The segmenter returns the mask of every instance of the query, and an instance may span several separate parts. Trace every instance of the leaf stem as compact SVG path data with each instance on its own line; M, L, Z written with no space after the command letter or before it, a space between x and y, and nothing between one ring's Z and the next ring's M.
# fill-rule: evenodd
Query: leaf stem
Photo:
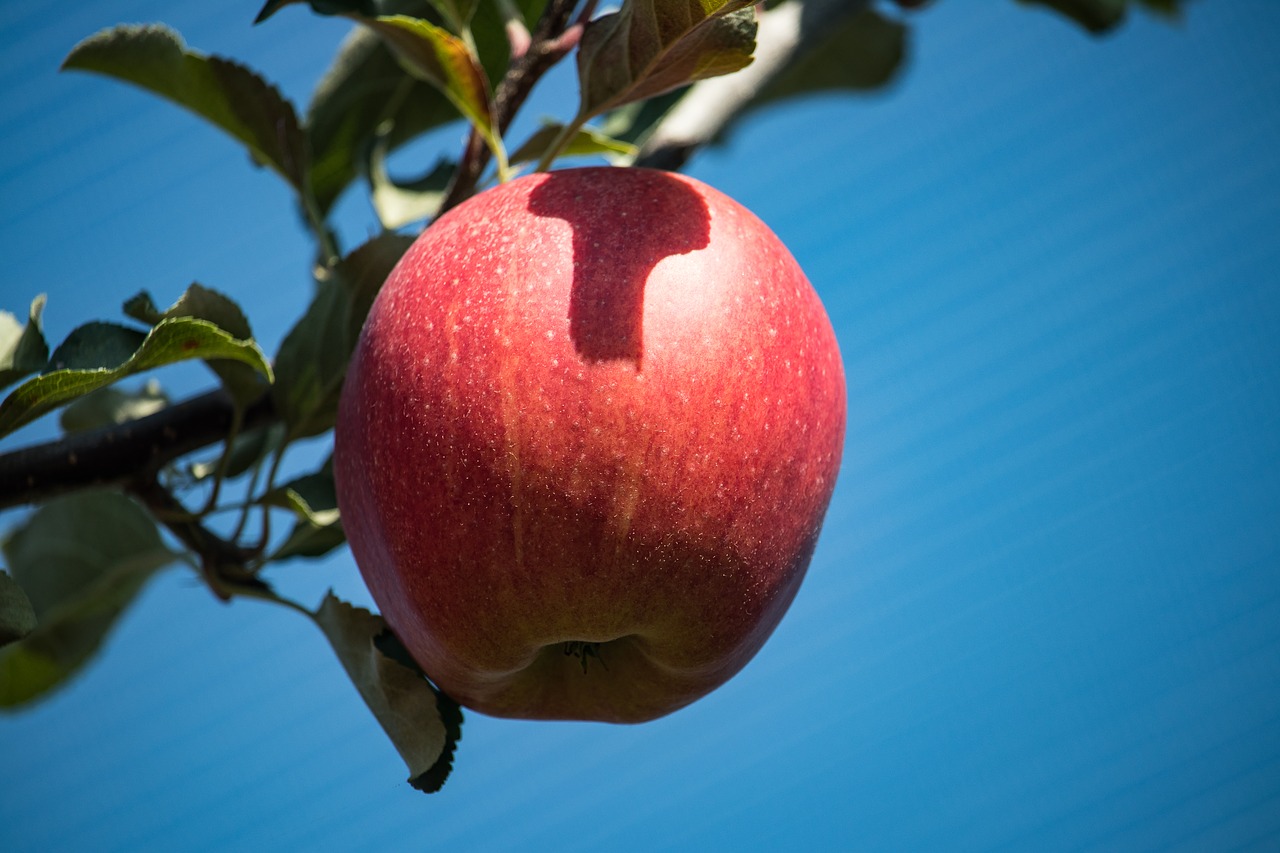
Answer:
M240 433L244 419L244 407L237 402L234 406L231 424L224 442L223 450L220 455L210 493L204 505L197 515L202 517L208 514L216 507L229 463L233 445Z
M549 171L555 160L576 136L585 124L585 120L582 116L578 116L571 122L563 127L541 157L535 169L538 172Z

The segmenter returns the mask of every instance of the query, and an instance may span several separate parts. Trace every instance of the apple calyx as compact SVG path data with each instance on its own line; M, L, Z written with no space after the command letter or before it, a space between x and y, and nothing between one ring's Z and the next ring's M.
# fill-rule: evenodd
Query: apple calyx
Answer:
M579 658L583 674L587 672L589 659L594 658L599 661L600 665L607 671L608 667L600 651L602 643L589 641L565 641L563 651L564 655Z

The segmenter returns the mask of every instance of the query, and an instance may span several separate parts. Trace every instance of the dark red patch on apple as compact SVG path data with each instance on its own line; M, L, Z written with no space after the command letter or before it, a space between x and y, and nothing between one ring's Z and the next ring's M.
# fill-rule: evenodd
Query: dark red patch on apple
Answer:
M537 216L563 218L573 229L574 276L569 307L570 334L579 355L590 361L630 360L638 366L643 354L643 314L645 285L653 268L664 258L705 248L710 241L710 218L706 202L691 188L663 173L620 169L615 192L576 193L577 183L553 172L529 195L529 210Z

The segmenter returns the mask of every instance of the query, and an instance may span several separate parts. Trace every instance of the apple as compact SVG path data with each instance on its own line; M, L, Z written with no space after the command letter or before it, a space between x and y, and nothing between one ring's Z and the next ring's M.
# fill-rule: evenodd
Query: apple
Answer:
M362 575L389 625L435 684L466 707L496 716L638 722L668 714L713 690L741 669L765 642L794 598L812 554L837 475L845 430L845 384L836 338L819 298L789 251L759 219L729 197L689 177L646 169L599 167L531 174L484 192L442 216L414 243L390 275L371 308L349 367L336 426L335 473L343 525Z

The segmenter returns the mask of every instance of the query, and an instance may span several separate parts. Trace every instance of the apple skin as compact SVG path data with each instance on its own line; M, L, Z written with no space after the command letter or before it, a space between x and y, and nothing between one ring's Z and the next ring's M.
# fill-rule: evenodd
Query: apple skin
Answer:
M729 197L689 177L651 170L601 167L533 174L484 192L439 218L408 250L375 299L349 368L336 425L335 473L342 521L358 566L385 619L433 682L465 707L503 717L641 722L667 714L712 691L743 667L771 634L796 594L814 549L838 471L845 427L845 382L836 339L820 300L789 251L759 219Z

